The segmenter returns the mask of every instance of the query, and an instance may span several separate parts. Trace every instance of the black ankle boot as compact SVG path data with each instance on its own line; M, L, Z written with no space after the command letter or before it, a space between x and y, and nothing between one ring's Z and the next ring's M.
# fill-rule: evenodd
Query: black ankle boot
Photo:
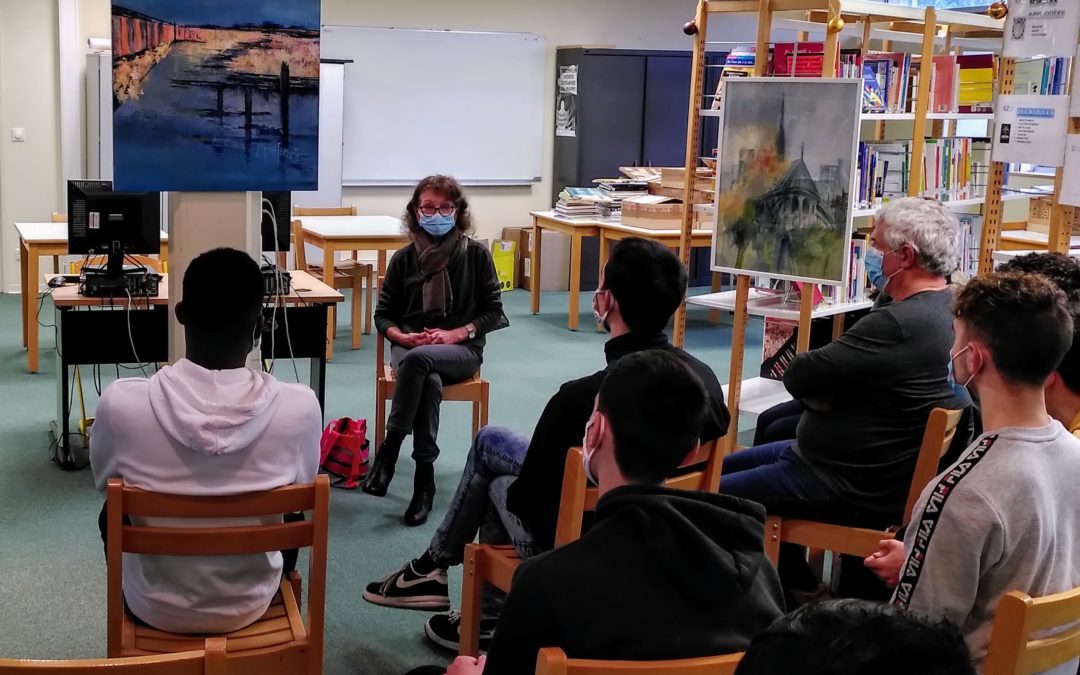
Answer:
M417 463L414 481L414 490L412 498L404 516L404 521L407 526L413 527L425 524L433 507L433 502L436 490L432 463Z
M381 497L386 495L390 483L394 475L396 463L400 449L400 443L395 445L384 441L377 454L361 487L362 491L368 494Z

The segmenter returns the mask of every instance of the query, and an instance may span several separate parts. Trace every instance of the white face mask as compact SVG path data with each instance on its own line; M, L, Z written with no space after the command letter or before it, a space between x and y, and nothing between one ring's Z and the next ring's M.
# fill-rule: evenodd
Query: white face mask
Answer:
M952 367L952 372L956 373L955 360L963 354L963 353L971 348L970 343L954 355L950 355L950 364ZM969 377L961 386L967 388L974 378L976 373L972 372Z
M586 476L591 484L598 485L598 481L592 470L591 463L593 457L597 449L589 447L589 432L593 425L594 415L586 423L584 436L582 444L583 454L583 466Z

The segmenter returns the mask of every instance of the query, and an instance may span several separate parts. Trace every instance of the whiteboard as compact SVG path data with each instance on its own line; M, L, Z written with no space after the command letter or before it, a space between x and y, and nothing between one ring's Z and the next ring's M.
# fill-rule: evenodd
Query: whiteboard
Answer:
M542 173L547 50L544 38L534 34L323 26L321 47L323 58L347 60L344 91L343 185L410 185L429 174L451 174L463 183L477 185L522 185L540 181Z

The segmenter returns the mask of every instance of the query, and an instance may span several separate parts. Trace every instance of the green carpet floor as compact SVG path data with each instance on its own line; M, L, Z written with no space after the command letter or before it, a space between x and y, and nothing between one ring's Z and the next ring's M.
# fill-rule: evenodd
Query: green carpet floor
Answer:
M20 347L19 296L0 295L0 595L5 609L0 615L0 658L85 658L105 655L105 567L95 519L103 498L94 490L91 471L63 472L48 461L48 425L55 416L55 365L52 330L42 329L42 373L27 375L25 351ZM440 439L442 454L436 466L439 493L433 520L421 528L405 528L400 519L411 492L412 468L405 452L389 496L380 500L357 492L334 491L331 505L325 652L327 673L399 674L424 663L446 663L451 656L430 645L422 635L425 613L376 607L361 600L362 588L423 551L457 483L471 439L469 406L447 403L443 409ZM589 294L582 294L581 332L566 330L567 293L544 293L543 314L530 315L528 293L518 290L504 295L511 328L490 336L483 373L492 383L490 422L530 433L545 403L562 382L602 368L604 335L591 330ZM375 339L366 335L361 351L348 350L348 327L343 325L335 345L336 357L328 369L327 418L346 416L370 418L373 413ZM686 347L726 380L731 326L710 326L705 310L690 310ZM761 323L751 322L746 364L758 363ZM289 362L278 362L276 376L291 381L295 377ZM460 597L460 569L451 572L451 598ZM90 406L97 397L86 367L82 372ZM115 378L115 368L102 375L103 385ZM306 366L299 365L300 381L306 381ZM41 320L50 323L48 303Z

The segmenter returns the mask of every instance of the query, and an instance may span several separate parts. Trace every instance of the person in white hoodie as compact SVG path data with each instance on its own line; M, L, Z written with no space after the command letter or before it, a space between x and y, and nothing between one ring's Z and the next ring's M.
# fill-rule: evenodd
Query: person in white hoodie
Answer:
M97 488L104 492L109 478L122 477L127 485L155 492L184 495L219 496L268 490L290 484L312 482L318 470L322 414L315 394L306 386L280 383L270 375L244 367L249 353L258 346L263 327L263 282L257 262L241 251L222 248L204 253L191 262L183 278L183 300L176 305L176 317L185 329L187 357L149 377L118 379L102 393L91 435L90 459ZM210 557L176 557L123 554L123 586L125 601L133 615L153 628L180 633L220 633L241 629L263 616L276 592L283 570L282 552L264 554ZM195 526L192 520L145 519L159 526ZM217 518L212 524L228 526L258 524L259 518L225 522Z

